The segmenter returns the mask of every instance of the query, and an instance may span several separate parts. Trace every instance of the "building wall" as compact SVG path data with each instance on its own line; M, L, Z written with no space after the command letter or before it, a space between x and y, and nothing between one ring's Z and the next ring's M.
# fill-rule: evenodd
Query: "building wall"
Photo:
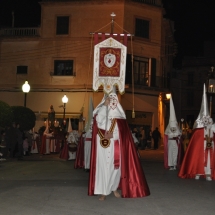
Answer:
M22 85L26 79L31 86L31 90L27 96L27 106L36 112L46 112L51 104L52 104L57 112L62 112L62 108L57 107L62 104L61 98L66 93L69 99L66 109L68 112L80 114L80 110L84 105L84 116L87 118L89 96L92 96L94 101L94 107L102 100L103 93L92 92L93 64L93 38L90 32L111 32L111 18L110 14L113 12L117 15L114 19L114 33L129 33L134 34L136 17L142 18L150 20L150 39L139 39L135 36L128 40L128 53L143 57L156 59L156 75L162 77L161 54L163 43L162 35L168 26L163 27L163 8L157 6L129 1L116 0L114 1L97 1L45 2L41 2L41 35L36 37L4 37L0 38L0 72L1 76L0 83L0 100L4 101L10 105L23 105L24 101L24 96L21 90ZM163 89L158 89L152 93L145 93L151 89L141 89L135 96L135 110L152 113L152 126L155 127L159 126L158 108L158 99L159 91L163 91ZM61 77L53 76L54 66L54 60L66 60L70 59L74 60L74 69L75 75L70 77ZM61 15L70 17L69 35L56 35L56 18ZM124 110L132 110L131 102L131 93L126 90L124 95L120 97ZM28 66L28 74L24 75L16 75L16 68L21 65ZM87 95L85 92L87 88Z

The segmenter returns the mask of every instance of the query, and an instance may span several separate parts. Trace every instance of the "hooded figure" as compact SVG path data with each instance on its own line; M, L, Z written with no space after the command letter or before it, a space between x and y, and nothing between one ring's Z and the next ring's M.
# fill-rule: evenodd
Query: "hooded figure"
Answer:
M77 154L75 163L74 167L75 169L80 168L86 168L84 169L88 172L90 168L90 158L91 148L92 134L92 130L93 116L92 118L93 112L93 102L91 96L89 102L88 117L88 121L86 124L85 128L80 137L80 140L78 144Z
M49 129L48 120L46 122L46 128L43 134L41 147L40 152L42 154L50 154L51 136L52 137L53 137L53 133L50 133Z
M105 95L101 102L93 112L94 119L93 124L93 128L91 152L90 175L88 191L88 195L100 195L99 200L105 200L106 196L113 192L116 197L132 198L143 197L150 195L150 193L147 182L136 151L132 136L127 123L125 114L119 102L115 89L109 96ZM121 195L116 189L121 189Z
M88 121L87 126L85 131L86 131L84 142L84 163L85 169L86 171L90 169L90 160L91 148L92 136L92 132L93 116L93 102L91 96L90 99L89 104L88 117Z
M76 159L77 143L78 145L75 134L74 132L76 131L73 131L70 118L69 117L68 130L67 128L68 135L67 139L68 149L68 154L69 156L68 160L72 160Z
M209 114L207 99L205 87L205 84L204 84L202 100L200 112L194 124L193 128L194 130L186 151L178 176L181 178L195 178L197 181L200 177L204 177L208 181L215 180L215 161L214 138L215 126L212 119Z
M176 168L179 162L179 154L181 155L179 152L179 148L181 149L181 141L180 135L181 137L181 131L178 125L178 123L176 119L175 111L173 103L172 97L170 97L170 112L169 123L166 128L165 132L164 147L164 164L165 168L169 168L169 170L176 170Z

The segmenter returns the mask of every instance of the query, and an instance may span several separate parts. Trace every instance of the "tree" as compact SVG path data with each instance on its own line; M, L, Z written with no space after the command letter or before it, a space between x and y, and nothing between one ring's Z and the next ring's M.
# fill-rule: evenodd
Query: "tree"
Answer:
M21 129L26 131L32 129L35 125L36 118L35 114L31 109L21 106L11 106L12 111L13 115L13 121L20 124L20 127Z
M0 101L0 127L5 128L3 127L10 126L12 123L12 118L13 116L11 108L8 104L2 101Z

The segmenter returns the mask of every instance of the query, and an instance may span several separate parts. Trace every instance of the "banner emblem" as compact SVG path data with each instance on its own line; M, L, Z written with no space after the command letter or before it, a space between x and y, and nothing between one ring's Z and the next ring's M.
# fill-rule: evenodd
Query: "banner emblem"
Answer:
M115 64L116 60L116 56L112 54L108 53L110 54L106 54L104 57L104 62L107 67L110 68Z

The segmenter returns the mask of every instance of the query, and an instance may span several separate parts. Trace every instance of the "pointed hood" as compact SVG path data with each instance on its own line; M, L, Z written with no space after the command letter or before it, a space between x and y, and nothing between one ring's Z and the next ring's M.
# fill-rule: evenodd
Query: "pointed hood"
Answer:
M205 85L204 83L203 89L203 93L201 107L199 114L195 122L194 123L193 129L197 128L201 128L206 127L209 123L210 125L210 116L208 106L207 97L206 92Z
M90 126L92 122L93 118L93 112L94 108L92 98L91 96L89 102L88 115L88 119L85 129L86 133L90 128Z
M174 136L172 137L176 136L181 135L181 131L178 125L178 123L176 117L174 106L172 98L172 95L170 98L170 112L169 123L165 131L165 134L169 136Z
M108 94L104 93L104 95L101 102L100 102L94 110L93 113L93 117L96 113L97 115L98 110L102 107L105 101L108 96Z
M68 133L72 132L72 130L71 121L69 117L68 127L67 131Z
M116 93L116 88L114 85L113 90L110 94L104 94L104 96L101 102L95 109L93 112L93 116L98 113L99 109L103 106L108 96L110 100L110 104L108 106L108 117L111 118L117 118L126 119L126 116L124 111L120 103L119 102L118 97Z

